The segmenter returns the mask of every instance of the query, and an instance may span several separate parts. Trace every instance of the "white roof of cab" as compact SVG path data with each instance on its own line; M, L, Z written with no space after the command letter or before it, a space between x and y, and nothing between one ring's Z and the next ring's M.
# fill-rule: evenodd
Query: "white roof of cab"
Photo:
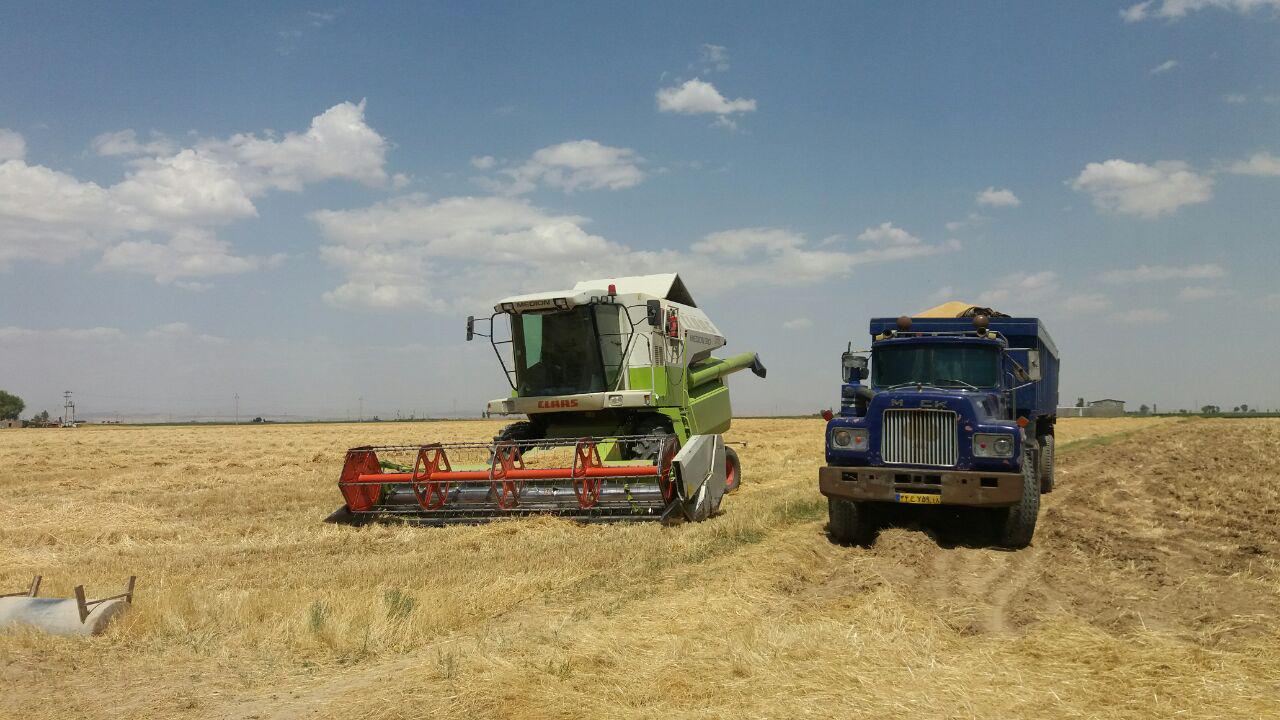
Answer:
M572 289L576 292L594 289L605 289L610 284L615 285L618 294L640 294L668 300L692 307L697 306L677 273L663 273L650 275L607 278L580 282Z
M610 278L578 282L571 290L542 292L504 298L495 305L495 312L502 312L501 307L505 304L514 304L518 311L552 308L555 299L568 299L571 306L587 303L592 296L599 296L606 292L609 285L614 285L618 294L625 295L635 294L664 299L691 307L697 307L677 273L667 273L653 275Z

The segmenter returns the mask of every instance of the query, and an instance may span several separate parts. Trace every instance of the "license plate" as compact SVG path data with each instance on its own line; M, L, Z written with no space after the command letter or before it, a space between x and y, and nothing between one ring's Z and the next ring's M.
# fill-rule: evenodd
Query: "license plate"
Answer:
M915 504L940 504L940 495L912 493L896 493L896 501L900 503Z

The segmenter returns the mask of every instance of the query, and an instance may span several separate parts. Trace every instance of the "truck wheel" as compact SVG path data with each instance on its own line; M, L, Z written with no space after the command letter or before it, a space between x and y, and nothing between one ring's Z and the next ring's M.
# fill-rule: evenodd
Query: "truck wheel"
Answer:
M1017 504L1002 510L999 519L999 545L1010 549L1021 549L1030 545L1037 521L1040 499L1040 480L1034 451L1028 450L1024 455L1022 467L1023 490L1021 499Z
M736 491L741 487L741 470L740 461L738 455L734 449L725 447L726 463L725 495Z
M876 533L875 514L870 503L856 503L852 501L836 498L828 498L829 510L828 532L831 538L838 543L865 546L872 544Z
M1042 494L1051 492L1054 487L1054 451L1055 441L1053 435L1047 435L1041 438L1041 446L1039 464L1040 487Z

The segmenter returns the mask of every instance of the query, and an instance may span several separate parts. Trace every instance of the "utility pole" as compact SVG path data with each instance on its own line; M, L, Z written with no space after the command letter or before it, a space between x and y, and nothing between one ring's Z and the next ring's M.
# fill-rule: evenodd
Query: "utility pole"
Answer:
M75 406L71 399L72 391L68 390L64 392L64 406L63 427L74 427L75 421L74 413L75 411Z
M235 423L236 425L240 424L239 417L239 397L238 392L234 394L235 402Z
M358 399L359 405L359 410L357 420L357 422L363 422L363 404L364 400L361 395Z

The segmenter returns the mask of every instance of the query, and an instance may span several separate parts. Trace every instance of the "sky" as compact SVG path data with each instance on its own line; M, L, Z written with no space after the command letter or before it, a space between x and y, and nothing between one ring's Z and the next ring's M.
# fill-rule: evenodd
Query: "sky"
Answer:
M319 418L472 415L510 390L487 342L463 342L465 316L487 315L498 298L609 276L677 271L735 351L757 350L770 370L767 381L743 374L730 381L738 414L808 413L837 404L841 350L868 346L867 318L911 313L954 298L1044 320L1062 353L1062 403L1108 397L1172 408L1280 406L1280 0L1131 0L1118 2L850 3L642 3L114 4L0 4L0 387L57 416L67 389L84 417Z

